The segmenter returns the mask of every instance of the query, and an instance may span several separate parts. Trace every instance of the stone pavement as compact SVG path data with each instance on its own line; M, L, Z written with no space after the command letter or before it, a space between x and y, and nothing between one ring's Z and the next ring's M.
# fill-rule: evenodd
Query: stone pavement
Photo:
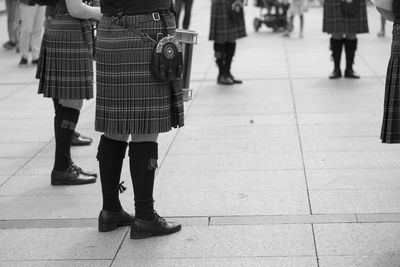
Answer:
M50 187L50 173L53 162L54 142L52 127L53 111L51 101L36 94L37 82L34 78L35 68L18 69L19 56L14 52L0 50L0 266L322 266L400 266L400 146L381 144L379 138L383 101L385 72L390 50L390 23L385 38L376 38L380 19L373 7L369 7L370 34L360 36L355 68L363 77L359 80L328 80L327 76L332 69L328 47L329 36L321 33L322 8L313 8L306 14L305 39L297 38L298 20L292 38L284 38L263 26L257 34L253 31L252 20L260 11L251 5L247 9L248 38L239 41L233 68L234 75L244 79L244 84L227 87L216 85L217 70L213 61L212 43L207 40L208 33L210 1L195 1L192 26L200 35L195 51L191 86L194 90L194 100L186 104L186 126L160 137L160 158L155 191L156 207L160 214L184 223L183 231L174 235L143 240L130 240L127 227L108 233L97 233L97 216L101 206L100 183L84 186ZM73 148L73 159L85 169L98 170L95 155L100 134L93 131L94 99L85 103L78 130L96 139L90 147ZM122 172L129 189L122 195L123 207L133 213L128 163ZM6 42L4 13L1 17L0 42Z

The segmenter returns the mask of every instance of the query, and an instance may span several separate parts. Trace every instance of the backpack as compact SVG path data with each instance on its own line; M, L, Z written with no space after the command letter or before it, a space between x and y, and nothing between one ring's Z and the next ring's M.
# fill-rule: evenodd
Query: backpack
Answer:
M51 6L56 4L57 0L34 0L32 1L36 3L35 4L42 6Z

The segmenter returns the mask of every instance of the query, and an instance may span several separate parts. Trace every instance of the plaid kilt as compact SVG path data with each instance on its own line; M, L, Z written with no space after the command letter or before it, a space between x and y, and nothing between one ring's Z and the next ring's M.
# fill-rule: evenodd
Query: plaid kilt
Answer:
M221 43L229 41L234 41L237 39L247 36L246 32L244 15L240 18L233 21L229 16L232 0L216 0L212 2L211 11L211 18L210 27L209 40L212 40Z
M35 78L39 79L39 86L38 93L42 94L47 97L62 99L89 99L93 97L93 41L90 20L82 20L74 18L67 14L61 14L49 19L46 23L45 32L42 41L38 67Z
M391 56L388 64L385 87L384 110L383 116L383 120L381 132L381 139L383 143L400 143L400 25L396 23L393 27L393 38L391 50Z
M103 16L98 27L96 43L96 60L97 84L95 130L112 134L145 134L167 132L174 128L183 126L184 122L182 83L180 79L173 83L157 81L150 72L150 64L153 50L155 43L127 29L127 27L146 33L155 40L158 33L163 33L162 20L154 21L151 15L135 15L122 17L126 27L120 26L113 22L111 17ZM175 18L173 14L165 14L167 29L169 34L174 34L175 28Z
M323 32L330 33L330 34L337 33L357 34L360 33L367 33L369 32L367 15L366 2L365 0L361 0L361 9L355 17L347 17L343 16L341 9L341 0L324 0L323 21Z

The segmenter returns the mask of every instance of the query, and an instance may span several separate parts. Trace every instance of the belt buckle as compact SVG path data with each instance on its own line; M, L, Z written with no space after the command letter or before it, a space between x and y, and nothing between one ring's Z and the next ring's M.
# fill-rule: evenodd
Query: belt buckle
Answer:
M152 15L153 20L155 21L159 21L160 19L160 14L157 12L153 12Z

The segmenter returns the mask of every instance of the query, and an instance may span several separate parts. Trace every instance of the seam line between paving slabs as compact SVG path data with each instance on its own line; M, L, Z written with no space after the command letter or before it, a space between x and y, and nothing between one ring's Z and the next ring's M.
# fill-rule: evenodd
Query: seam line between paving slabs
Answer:
M299 143L302 162L304 178L309 209L309 211L311 215L313 214L311 201L310 197L309 188L307 177L307 173L305 164L304 155L300 130L296 105L296 103L293 85L290 64L289 60L287 47L286 42L287 41L283 40L285 55L289 80L289 84L291 95L294 113L296 124L297 134Z
M244 216L205 216L167 217L165 218L181 221L184 226L225 226L229 225L233 226L238 225L276 225L291 224L295 225L306 224L329 224L352 223L356 224L373 223L400 223L400 213L365 213L361 214L325 214L303 215L266 215ZM0 220L0 229L4 230L9 229L28 229L51 228L97 228L97 218L79 218L75 219L34 219Z

